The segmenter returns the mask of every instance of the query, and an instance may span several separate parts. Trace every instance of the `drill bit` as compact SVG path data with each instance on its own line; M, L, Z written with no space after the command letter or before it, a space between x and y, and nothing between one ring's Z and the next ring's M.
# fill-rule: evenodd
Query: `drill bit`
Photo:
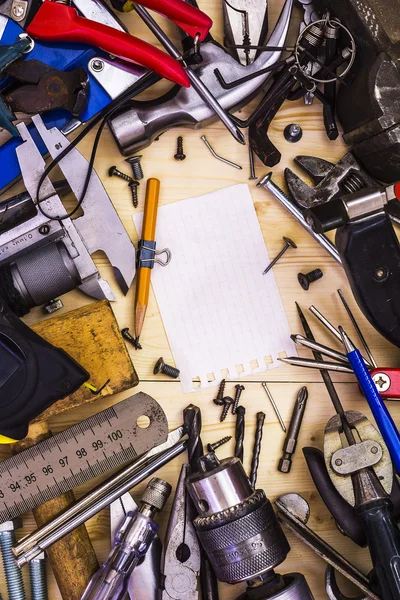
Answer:
M249 479L251 487L255 489L257 477L257 473L259 464L259 460L261 449L261 444L263 432L263 427L266 416L266 414L262 412L258 412L257 415L255 438L253 449L253 454L251 464L251 470Z
M277 406L274 400L270 391L267 386L266 382L262 382L262 385L269 399L283 431L286 432L286 427L281 416Z
M321 369L320 372L325 385L336 412L340 416L344 433L349 444L351 445L356 443L353 433L349 425L342 405L332 381L332 380L329 374L326 370ZM306 337L311 340L315 341L313 334L303 312L296 301L296 306ZM317 361L322 361L322 356L318 351L312 350L314 357Z
M243 445L245 429L245 417L246 409L242 406L238 406L236 413L235 440L235 447L234 456L239 459L243 464L243 460L244 452Z
M204 454L202 441L200 436L202 425L201 412L198 406L191 404L185 408L183 412L184 420L184 428L188 435L188 461L191 468L195 471L197 470L197 460Z
M204 454L202 441L200 436L202 425L201 413L200 408L191 404L183 410L184 420L184 426L188 436L188 453L189 465L193 471L198 471L197 461ZM201 597L205 600L219 600L218 585L216 577L205 551L201 548L200 550L201 554L200 582L201 588Z
M306 406L308 395L308 390L304 385L298 393L293 410L287 434L283 446L283 454L278 465L278 471L285 473L290 472L292 463L292 457L295 451L298 437Z

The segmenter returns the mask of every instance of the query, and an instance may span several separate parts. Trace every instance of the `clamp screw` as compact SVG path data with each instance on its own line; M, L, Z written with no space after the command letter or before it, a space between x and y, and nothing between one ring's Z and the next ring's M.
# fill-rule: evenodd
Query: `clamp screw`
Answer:
M296 243L292 240L289 238L284 236L283 239L285 241L285 245L284 247L279 253L272 261L265 270L264 269L263 275L269 272L271 269L278 261L283 255L289 247L296 249L297 247Z
M134 179L138 180L143 179L144 175L143 176L143 171L140 162L141 157L142 159L142 155L138 155L125 159L126 163L127 162L131 165L133 173Z
M220 447L232 439L232 436L226 436L214 443L209 443L207 446L208 452L213 452Z
M46 573L46 565L45 556L42 552L38 557L34 558L29 564L29 569L31 590L32 600L48 600L47 586Z
M164 361L162 357L160 357L156 363L153 370L153 374L157 374L161 373L175 379L179 377L180 371L179 369L170 365L167 365Z
M309 289L309 284L323 277L323 273L321 269L318 268L306 274L300 273L298 273L298 280L302 288L306 291Z
M340 466L344 463L343 462L342 460L338 458L338 459L335 460L335 464L336 466Z
M138 186L141 184L137 181L133 180L128 184L131 189L132 197L132 201L135 209L136 208L138 207Z
M183 152L183 137L181 136L180 135L177 139L177 152L174 156L175 160L182 161L186 158L186 156Z
M222 379L220 383L219 388L217 395L217 397L212 401L218 406L222 406L224 403L223 399L224 397L224 392L226 380L224 379Z
M129 183L130 183L134 180L132 178L124 173L123 173L117 169L115 165L111 167L110 166L108 173L110 177L115 176L120 178L123 179Z
M240 397L242 393L242 392L245 388L244 386L240 384L236 384L235 386L236 390L234 400L232 407L232 414L236 414L237 409L239 405Z
M232 397L227 396L223 398L223 409L220 418L220 422L223 422L226 418L230 409L230 408L234 401Z

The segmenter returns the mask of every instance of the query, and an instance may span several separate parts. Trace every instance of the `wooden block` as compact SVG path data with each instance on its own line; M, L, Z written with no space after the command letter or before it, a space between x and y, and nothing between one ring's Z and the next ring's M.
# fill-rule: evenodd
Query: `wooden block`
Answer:
M33 325L32 329L49 342L65 350L90 373L90 383L99 388L104 385L106 379L110 380L98 396L93 395L90 390L83 385L73 394L55 403L33 421L43 421L63 412L93 401L97 397L105 397L131 388L137 385L139 381L109 302L105 300L93 303L45 321Z

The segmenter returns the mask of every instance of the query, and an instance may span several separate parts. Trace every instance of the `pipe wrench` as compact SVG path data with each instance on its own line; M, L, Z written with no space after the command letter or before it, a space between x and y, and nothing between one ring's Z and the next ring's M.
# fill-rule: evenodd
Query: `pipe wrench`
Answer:
M132 574L128 582L127 589L129 600L158 600L161 579L160 566L162 547L160 537L156 536L144 558L143 562L138 565ZM111 538L112 543L128 513L136 513L138 506L128 491L110 505L110 516Z
M127 293L135 273L135 250L97 174L93 171L82 207L83 215L71 220L48 178L44 182L40 191L40 208L37 201L37 189L40 178L45 168L45 163L25 124L19 123L18 128L24 143L17 147L17 157L34 216L25 221L25 210L21 222L0 235L0 282L9 289L16 300L18 314L24 314L31 308L42 304L77 287L90 296L99 299L115 300L109 285L100 275L91 257L96 250L103 250L114 269L115 277L123 293ZM58 164L76 197L80 199L88 167L86 160L75 148ZM55 158L69 143L57 128L48 129L39 115L32 118L38 134L51 157Z

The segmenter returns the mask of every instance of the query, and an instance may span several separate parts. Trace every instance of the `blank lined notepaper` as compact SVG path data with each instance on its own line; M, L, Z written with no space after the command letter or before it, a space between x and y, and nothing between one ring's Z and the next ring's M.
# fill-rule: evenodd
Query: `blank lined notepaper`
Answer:
M216 385L224 377L233 379L280 365L276 360L279 354L296 355L295 347L290 338L290 331L273 273L261 275L269 260L248 185L236 185L215 192L160 207L158 213L156 241L158 250L168 246L172 252L172 260L166 268L155 265L152 275L152 283L175 362L179 369L184 393L195 390L193 380L200 379L201 387ZM137 231L141 231L142 215L136 214L134 220Z

